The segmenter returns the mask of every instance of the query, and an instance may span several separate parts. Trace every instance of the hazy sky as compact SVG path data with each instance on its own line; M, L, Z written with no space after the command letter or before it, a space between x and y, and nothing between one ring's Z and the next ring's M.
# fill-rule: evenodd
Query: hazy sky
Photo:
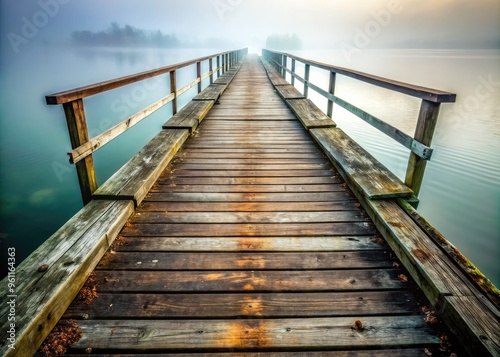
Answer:
M331 47L343 43L352 44L356 41L363 41L362 36L370 38L370 45L376 47L413 40L422 41L445 41L464 40L473 42L500 39L500 0L299 0L101 0L1 0L1 38L4 45L16 40L18 47L40 40L61 41L69 39L71 32L77 30L101 30L107 28L111 22L152 30L158 29L165 33L176 33L180 40L193 41L209 37L230 37L236 45L263 46L268 34L297 33L305 45Z

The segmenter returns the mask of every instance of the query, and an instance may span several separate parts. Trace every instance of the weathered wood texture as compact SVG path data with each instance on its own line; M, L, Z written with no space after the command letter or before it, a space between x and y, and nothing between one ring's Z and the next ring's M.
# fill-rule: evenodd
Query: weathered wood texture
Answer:
M15 322L7 319L10 307L5 299L0 309L2 320L0 335L0 352L2 356L32 356L35 351L58 321L78 292L91 272L112 243L134 209L132 201L91 201L22 263L17 268L15 290L9 299L15 301ZM9 348L8 331L11 323L15 324L15 349ZM0 284L3 293L8 292L8 282L5 278Z
M171 129L169 130L163 130L142 149L128 162L100 187L93 195L94 199L118 199L133 200L137 205L141 202L163 170L187 138L190 132L186 129Z
M168 353L172 355L251 355L274 356L315 355L334 356L425 355L424 348L433 350L439 347L439 339L434 330L426 324L420 306L425 303L392 255L372 223L327 158L274 90L257 58L249 57L224 94L164 171L121 232L119 240L102 260L93 275L98 295L89 305L76 299L66 312L65 319L76 319L84 337L71 348L71 354L83 354L89 346L97 354ZM363 329L353 329L356 319L361 321Z
M337 166L348 181L368 198L373 199L377 199L395 197L408 197L412 195L412 190L400 181L397 177L381 164L339 128L318 128L310 130L311 134L325 151L329 157Z

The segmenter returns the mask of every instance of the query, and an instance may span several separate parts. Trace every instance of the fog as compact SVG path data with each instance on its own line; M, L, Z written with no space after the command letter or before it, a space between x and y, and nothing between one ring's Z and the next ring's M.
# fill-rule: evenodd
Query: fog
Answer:
M73 31L103 31L113 22L147 31L156 31L175 36L180 42L193 45L219 43L223 46L249 47L252 52L265 47L267 36L296 34L304 48L340 48L344 46L369 46L373 48L385 47L456 48L478 47L483 48L500 47L500 2L496 0L371 0L353 0L348 2L340 0L144 0L43 0L33 1L1 0L1 34L2 52L11 51L18 52L33 43L70 43Z

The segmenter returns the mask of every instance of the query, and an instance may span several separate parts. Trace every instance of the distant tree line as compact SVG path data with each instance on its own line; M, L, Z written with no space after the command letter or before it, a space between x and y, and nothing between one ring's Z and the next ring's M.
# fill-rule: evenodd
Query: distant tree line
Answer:
M266 44L266 48L270 49L279 50L291 50L289 49L297 50L302 48L302 42L298 36L294 32L292 35L288 34L282 35L278 35L274 34L267 37Z
M105 46L141 46L164 47L176 47L180 46L180 42L177 38L175 34L168 35L163 33L159 30L153 31L148 31L136 28L129 25L121 27L118 23L114 22L106 29L101 31L95 32L87 30L72 32L71 36L73 43L80 45Z

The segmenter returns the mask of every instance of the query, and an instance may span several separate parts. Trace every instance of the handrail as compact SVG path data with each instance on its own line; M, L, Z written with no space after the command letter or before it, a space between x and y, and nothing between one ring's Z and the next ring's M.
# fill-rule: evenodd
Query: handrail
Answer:
M456 94L397 81L373 75L304 58L287 53L263 49L262 54L279 72L286 80L286 73L291 74L291 84L294 85L296 79L304 84L303 94L307 99L309 87L328 100L327 116L332 117L333 103L339 105L367 122L404 146L411 150L405 180L405 184L411 188L417 197L420 190L425 170L426 161L430 160L433 151L430 147L441 103L451 103L456 101ZM337 74L342 75L394 91L422 99L416 130L413 137L346 101L334 95ZM309 81L309 75L311 66L331 72L328 91L323 89ZM296 60L304 64L304 77L300 76L295 72ZM288 69L288 58L291 58L291 65Z
M142 120L168 103L172 102L173 115L177 114L177 98L196 85L199 94L202 88L201 82L209 77L212 85L214 73L220 76L221 72L225 73L231 66L241 60L243 56L247 54L248 48L237 50L222 52L159 68L101 82L45 96L47 105L63 105L72 147L72 151L68 153L70 157L70 162L76 165L84 205L91 201L93 192L98 188L95 172L92 153L100 148ZM170 92L164 97L137 112L111 128L89 140L83 100L87 97L167 73L170 75ZM196 79L181 88L177 88L176 79L176 70L196 64ZM201 74L201 62L209 60L209 72ZM217 61L214 69L213 62L214 57Z

